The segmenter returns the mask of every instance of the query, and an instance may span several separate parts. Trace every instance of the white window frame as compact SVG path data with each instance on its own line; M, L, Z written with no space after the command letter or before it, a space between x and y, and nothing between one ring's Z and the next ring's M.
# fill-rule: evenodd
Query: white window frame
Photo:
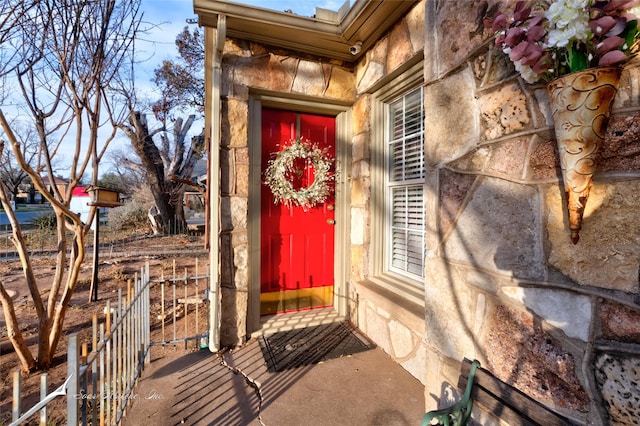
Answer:
M403 94L398 98L386 105L385 124L386 129L385 148L385 154L387 161L385 176L385 184L386 192L385 197L386 219L387 225L385 265L385 269L403 275L412 280L423 281L424 274L425 239L426 233L425 226L424 185L425 181L424 158L424 98L422 88L418 87ZM402 224L398 224L394 214L396 190L403 192L418 190L421 198L421 217L417 219L420 228L415 228L415 223L411 224L411 214L404 215ZM406 134L407 114L407 107L406 102L415 94L419 99L418 103L422 119L416 123L417 129ZM413 236L418 238L421 242L421 247L416 248L419 252L419 269L413 272L411 270L411 262L409 258L409 241ZM403 104L399 109L402 116L403 125L401 129L403 135L394 135L393 123L391 122L394 106L399 103ZM397 259L398 253L394 253L394 243L397 234L401 234L406 241L404 259ZM419 156L414 157L406 151L412 148L409 141L417 137L420 143L417 148L420 152ZM395 143L400 143L401 151L398 160L395 164L391 145ZM393 165L399 166L401 176L396 179L391 178ZM414 161L413 167L417 170L410 170L411 163L406 161L407 157ZM406 203L410 204L410 196L407 196ZM399 260L403 263L402 267L398 265ZM405 213L410 213L408 206ZM417 168L415 163L417 159Z
M414 275L390 266L391 222L391 210L388 202L392 186L388 180L389 160L386 147L388 143L389 128L389 104L416 90L423 90L423 73L422 60L402 72L389 81L384 82L372 94L371 117L372 121L371 136L371 206L370 213L371 217L369 267L369 280L384 287L402 297L418 304L424 304L424 288L425 284L424 271L419 275ZM425 179L424 174L421 179L409 182L415 185L422 185L424 195L425 185ZM423 264L426 244L422 244ZM424 238L426 238L426 218L422 218L425 223ZM424 93L421 94L422 101L424 109ZM422 124L424 141L424 122ZM422 160L424 168L424 155Z

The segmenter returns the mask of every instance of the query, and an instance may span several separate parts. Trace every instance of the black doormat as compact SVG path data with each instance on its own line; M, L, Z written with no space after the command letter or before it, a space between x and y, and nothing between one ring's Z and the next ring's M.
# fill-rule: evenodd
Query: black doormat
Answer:
M266 336L262 336L259 340L260 346L270 372L278 372L299 367L318 363L327 360L369 350L375 347L348 322L341 322L281 332Z

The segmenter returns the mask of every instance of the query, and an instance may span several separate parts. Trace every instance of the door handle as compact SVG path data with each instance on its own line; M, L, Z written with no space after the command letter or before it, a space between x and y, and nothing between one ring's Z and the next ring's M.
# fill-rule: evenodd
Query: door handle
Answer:
M333 219L327 219L327 224L331 225L335 225L335 220Z

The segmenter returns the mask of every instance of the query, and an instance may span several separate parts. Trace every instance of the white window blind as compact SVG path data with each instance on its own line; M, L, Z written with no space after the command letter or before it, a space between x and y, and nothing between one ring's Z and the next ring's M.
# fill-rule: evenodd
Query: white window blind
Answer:
M387 263L390 270L417 278L424 276L425 226L425 212L423 191L425 174L424 161L424 115L422 90L418 89L389 104L389 134L387 148L388 167L387 180L388 208Z

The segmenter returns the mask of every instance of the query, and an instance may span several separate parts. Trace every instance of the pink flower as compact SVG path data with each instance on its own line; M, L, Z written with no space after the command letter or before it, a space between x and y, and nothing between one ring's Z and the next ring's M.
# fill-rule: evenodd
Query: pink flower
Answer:
M524 30L518 27L514 27L507 30L506 36L503 42L508 46L512 47L516 45L524 38L525 34Z
M600 18L589 22L589 26L592 32L596 35L603 35L609 32L613 28L615 27L618 21L610 16L604 16Z
M614 50L609 52L608 52L601 57L598 63L598 67L606 67L620 64L628 60L628 58L625 53L619 50Z
M603 40L597 47L596 53L599 55L603 55L610 51L611 51L620 47L625 43L625 40L617 36L612 36L614 37L609 37Z
M640 0L520 0L513 6L513 13L498 12L491 18L485 18L485 25L492 28L495 33L495 46L508 54L516 69L527 82L538 81L547 81L566 74L591 67L621 66L637 53L640 42L640 34L637 17L629 11L634 5L639 11ZM503 0L504 5L513 5L509 0Z

